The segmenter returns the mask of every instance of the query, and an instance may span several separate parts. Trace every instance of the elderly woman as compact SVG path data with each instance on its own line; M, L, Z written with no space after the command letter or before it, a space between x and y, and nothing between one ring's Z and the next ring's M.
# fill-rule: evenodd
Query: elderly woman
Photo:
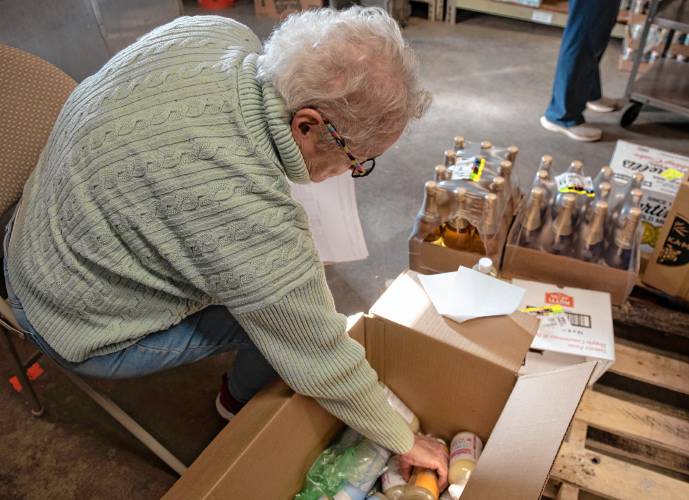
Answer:
M400 416L389 406L362 349L345 331L345 317L336 312L303 210L290 196L289 183L317 182L346 172L357 178L368 175L378 157L397 140L410 119L422 116L430 96L419 88L414 57L395 22L380 9L352 9L344 12L317 10L291 16L271 35L264 48L248 27L222 17L183 17L155 30L112 58L98 73L83 81L72 93L61 112L8 230L6 275L13 310L40 348L61 365L81 375L111 378L137 377L235 349L239 352L215 402L219 412L228 419L277 374L296 391L309 396L354 429L403 457L406 464L436 468L444 484L447 473L447 452L433 440L412 434Z

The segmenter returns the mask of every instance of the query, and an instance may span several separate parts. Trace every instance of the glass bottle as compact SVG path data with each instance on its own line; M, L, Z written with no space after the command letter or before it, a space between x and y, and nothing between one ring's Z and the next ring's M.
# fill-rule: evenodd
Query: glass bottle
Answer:
M600 200L594 204L592 221L589 223L584 222L580 226L576 247L576 257L587 262L596 262L603 256L606 231L605 227L608 211L608 202Z
M506 181L502 176L495 176L490 184L489 188L491 192L497 195L498 204L497 209L500 214L504 213L505 210L508 204L508 198L511 198L507 190Z
M506 196L507 202L505 210L508 217L511 217L519 200L519 191L512 177L513 167L513 162L509 160L504 160L500 162L499 175L505 179L507 198Z
M619 269L628 270L631 262L635 237L641 216L641 209L637 207L632 207L623 227L614 229L614 239L605 252L605 261L611 267Z
M519 245L526 247L538 249L540 246L540 234L543 223L542 219L543 201L546 195L545 189L539 186L532 188L528 203L526 210L526 215L519 236Z
M514 163L519 152L519 148L515 145L509 145L507 149L506 159L511 162Z
M589 200L585 208L582 219L585 223L591 223L592 219L593 219L595 203L599 201L604 201L609 204L609 199L612 189L612 184L606 181L602 181L599 185L593 200ZM609 214L609 208L608 210L608 216Z
M442 231L444 244L448 247L457 250L472 251L472 243L475 239L479 238L476 232L476 228L466 219L466 196L467 192L465 188L459 187L454 190L455 204L455 210L450 217L448 221L444 226Z
M574 211L576 203L576 195L567 192L562 198L561 206L550 228L550 231L546 233L546 241L543 247L550 253L561 255L566 255L570 254L573 241L574 225L573 226Z
M441 220L438 212L437 201L436 197L438 189L436 181L427 181L425 184L425 194L422 206L417 215L413 231L413 238L419 240L438 244L442 244L441 226Z
M476 238L472 239L472 247L474 252L492 256L498 255L499 251L498 233L499 229L498 204L498 196L494 193L489 193L485 196L481 222L479 230L476 234Z
M454 139L454 149L456 155L459 151L466 149L465 148L465 138L462 136L455 136Z
M629 214L631 209L635 207L641 208L641 202L643 195L643 191L640 189L632 189L624 204L621 208L618 214L614 214L613 219L616 227L619 228L623 227Z
M438 500L439 494L438 478L434 470L420 467L415 467L409 482L404 492L399 500Z

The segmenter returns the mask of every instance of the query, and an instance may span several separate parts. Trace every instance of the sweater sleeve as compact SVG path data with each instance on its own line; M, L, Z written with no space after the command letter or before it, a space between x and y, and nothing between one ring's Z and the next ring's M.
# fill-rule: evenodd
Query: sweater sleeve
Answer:
M365 359L364 348L346 334L346 317L335 311L333 300L321 269L310 281L290 292L276 303L253 312L235 314L236 318L259 349L287 384L298 393L315 398L326 410L360 433L397 454L404 454L412 448L414 440L413 435L403 420L390 406L378 382L377 375Z

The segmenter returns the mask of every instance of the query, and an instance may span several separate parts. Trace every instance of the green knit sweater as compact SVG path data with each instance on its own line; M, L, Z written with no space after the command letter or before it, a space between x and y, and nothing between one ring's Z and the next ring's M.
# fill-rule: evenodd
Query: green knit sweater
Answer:
M271 85L256 78L260 41L246 26L220 16L183 17L155 30L113 57L98 73L83 81L67 100L35 170L25 188L23 217L17 222L9 255L9 280L23 304L29 321L56 352L71 362L121 350L150 333L164 330L212 303L225 305L280 375L295 391L312 397L347 424L398 454L409 451L414 438L400 417L389 407L360 345L345 334L345 317L336 312L302 207L291 198L287 179L299 183L309 182L306 166L292 135L284 102Z

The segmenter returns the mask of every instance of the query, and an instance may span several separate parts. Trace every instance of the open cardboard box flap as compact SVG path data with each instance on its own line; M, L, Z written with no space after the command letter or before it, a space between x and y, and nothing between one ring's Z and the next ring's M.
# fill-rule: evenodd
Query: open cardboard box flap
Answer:
M486 360L511 371L516 374L521 367L538 328L538 319L529 315L517 312L512 315L482 318L467 321L461 324L440 316L435 309L414 271L407 271L398 277L380 298L371 308L370 314L387 320L391 322L417 331L446 344Z
M532 500L540 497L560 446L596 364L595 362L588 362L544 373L521 376L500 416L480 458L479 464L462 496L462 500L502 500L508 498L512 500Z

